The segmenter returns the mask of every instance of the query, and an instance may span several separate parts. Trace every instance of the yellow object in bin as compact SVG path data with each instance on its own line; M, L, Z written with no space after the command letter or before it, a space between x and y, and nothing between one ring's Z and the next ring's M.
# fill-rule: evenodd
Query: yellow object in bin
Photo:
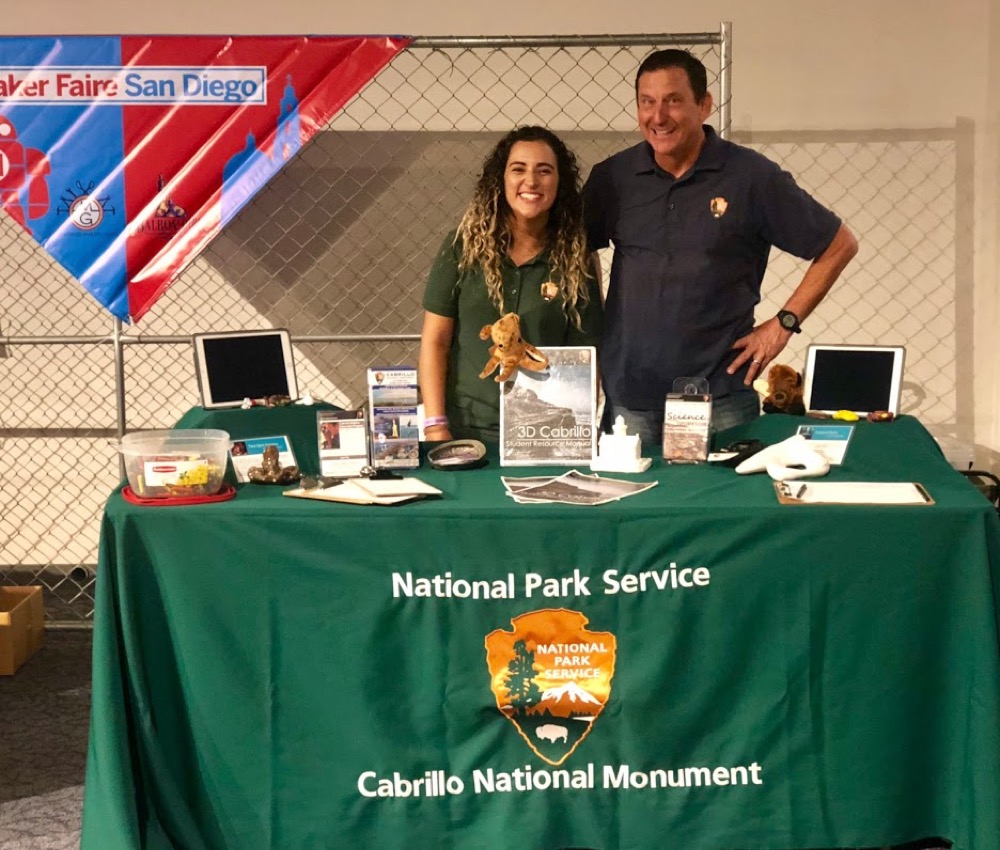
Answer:
M0 587L0 675L13 675L42 645L44 634L43 587L37 586Z

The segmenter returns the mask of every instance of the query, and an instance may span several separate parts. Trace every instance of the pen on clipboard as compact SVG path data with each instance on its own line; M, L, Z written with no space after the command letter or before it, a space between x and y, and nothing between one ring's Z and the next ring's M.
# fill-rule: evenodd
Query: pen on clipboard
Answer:
M807 490L807 486L804 482L796 488L794 495L794 499L802 499Z

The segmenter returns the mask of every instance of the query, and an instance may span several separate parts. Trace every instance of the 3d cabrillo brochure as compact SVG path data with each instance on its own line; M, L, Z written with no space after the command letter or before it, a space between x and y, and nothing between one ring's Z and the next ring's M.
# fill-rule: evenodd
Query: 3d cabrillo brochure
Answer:
M595 424L597 393L596 348L589 346L540 347L549 360L549 368L540 372L518 370L513 380L502 384L500 390L500 466L553 465L589 465L596 451L597 429Z

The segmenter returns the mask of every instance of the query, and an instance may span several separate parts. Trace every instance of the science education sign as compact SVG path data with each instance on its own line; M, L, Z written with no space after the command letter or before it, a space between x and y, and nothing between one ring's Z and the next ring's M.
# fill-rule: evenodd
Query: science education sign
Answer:
M107 309L124 321L139 319L176 277L232 217L328 120L409 42L399 37L81 37L0 37L0 205Z

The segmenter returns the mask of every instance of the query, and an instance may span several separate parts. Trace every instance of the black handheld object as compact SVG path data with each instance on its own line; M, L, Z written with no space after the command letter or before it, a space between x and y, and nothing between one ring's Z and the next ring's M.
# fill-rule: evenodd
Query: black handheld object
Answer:
M754 439L745 439L736 441L719 450L720 453L733 453L732 456L723 460L715 461L713 465L735 468L745 460L762 450L765 446L762 441Z

